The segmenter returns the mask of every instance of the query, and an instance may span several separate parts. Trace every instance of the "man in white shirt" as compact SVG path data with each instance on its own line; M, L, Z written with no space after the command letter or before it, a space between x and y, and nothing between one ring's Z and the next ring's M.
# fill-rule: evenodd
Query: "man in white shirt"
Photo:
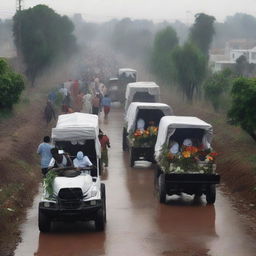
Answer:
M73 163L74 167L79 168L89 167L93 165L89 158L86 155L85 157L82 151L80 151L77 153L77 157L73 160Z

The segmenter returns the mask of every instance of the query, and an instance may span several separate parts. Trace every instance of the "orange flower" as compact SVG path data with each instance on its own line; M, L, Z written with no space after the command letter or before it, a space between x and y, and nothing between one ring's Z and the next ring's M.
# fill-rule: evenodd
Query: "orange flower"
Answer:
M192 154L198 152L198 148L194 146L187 146L186 149L186 151L188 151Z
M187 151L183 151L182 154L184 158L189 158L191 156L191 152Z
M213 161L213 156L212 158L209 154L207 157L207 158L209 161Z

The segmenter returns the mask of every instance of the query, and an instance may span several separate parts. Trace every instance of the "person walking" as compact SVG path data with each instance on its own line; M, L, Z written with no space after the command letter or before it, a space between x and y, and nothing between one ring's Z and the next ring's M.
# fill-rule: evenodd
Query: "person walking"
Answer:
M47 100L46 106L44 110L44 116L47 123L48 125L51 121L53 117L55 121L56 119L55 111L50 100Z
M89 92L89 90L83 97L83 104L82 111L83 113L87 113L91 114L92 112L92 96Z
M110 142L108 136L106 135L100 130L99 133L99 139L101 146L101 162L100 160L101 166L101 171L103 167L103 164L105 164L105 167L108 167L108 148L110 148Z
M101 103L100 101L100 97L99 93L96 93L94 97L92 99L92 114L98 115L99 113Z
M50 143L50 138L49 136L45 136L43 139L43 142L39 145L37 150L37 154L39 154L41 158L41 166L42 174L45 176L48 170L48 168L50 161L52 157L51 150L53 147Z
M107 93L103 98L102 101L101 105L102 105L104 112L104 119L107 119L108 117L109 111L110 113L111 103L111 99Z

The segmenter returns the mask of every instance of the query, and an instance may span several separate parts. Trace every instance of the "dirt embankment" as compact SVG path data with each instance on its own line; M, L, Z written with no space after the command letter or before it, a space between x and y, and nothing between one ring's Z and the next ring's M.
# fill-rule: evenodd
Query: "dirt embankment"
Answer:
M42 112L43 100L40 100L23 107L22 113L16 113L13 118L0 123L0 157L1 161L0 166L1 173L0 184L0 200L1 204L0 217L0 255L7 255L14 248L18 232L17 227L24 215L25 209L32 204L34 194L36 193L40 179L40 169L38 165L38 160L35 155L37 145L46 130L45 123L42 117ZM30 94L34 94L32 90Z

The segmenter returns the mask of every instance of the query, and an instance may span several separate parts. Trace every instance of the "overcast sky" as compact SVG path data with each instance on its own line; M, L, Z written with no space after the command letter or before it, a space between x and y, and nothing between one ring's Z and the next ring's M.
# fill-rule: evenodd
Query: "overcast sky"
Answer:
M71 15L74 13L81 13L86 20L93 21L105 21L114 18L121 18L125 17L150 19L159 22L164 20L173 21L178 19L186 23L190 23L194 21L193 15L200 12L215 16L218 21L223 21L226 16L241 12L250 14L256 16L256 0L40 0L23 0L23 7L28 8L38 4L45 4L52 8L57 12L61 14ZM0 0L0 18L5 18L10 17L15 13L16 0Z

